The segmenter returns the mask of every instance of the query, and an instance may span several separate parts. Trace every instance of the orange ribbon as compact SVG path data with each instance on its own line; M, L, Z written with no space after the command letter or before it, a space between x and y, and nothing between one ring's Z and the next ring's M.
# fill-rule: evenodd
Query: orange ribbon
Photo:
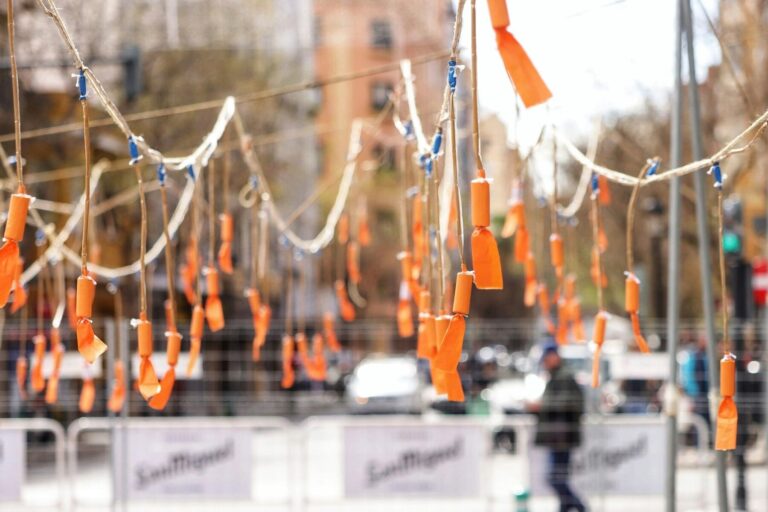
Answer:
M341 346L335 330L333 313L325 312L323 318L323 334L325 337L327 345L332 352L337 353L341 351Z
M213 266L206 266L203 272L206 277L207 291L208 295L206 299L205 310L205 317L209 327L212 332L216 332L224 328L225 322L222 303L219 294L219 285L218 272Z
M83 380L78 404L80 412L86 414L91 412L93 408L95 397L95 386L91 377L85 377Z
M17 358L16 365L16 380L20 395L21 399L25 400L27 396L26 390L26 386L28 366L27 358L22 355Z
M167 347L166 352L168 367L160 383L160 391L149 399L149 406L156 410L163 410L166 406L170 398L175 382L175 367L178 361L182 340L182 336L175 329L165 332L167 340Z
M432 362L441 385L447 394L448 401L464 401L464 395L458 370L458 365L460 360L466 328L466 322L465 317L469 314L473 277L472 273L463 268L457 275L454 293L453 313L437 348L437 352Z
M600 357L605 337L608 314L604 311L599 311L595 317L594 323L593 340L595 344L595 350L593 358L592 375L592 387L597 388L599 384Z
M159 381L151 361L151 356L153 352L153 339L152 324L147 318L146 312L140 312L140 318L133 321L134 326L137 330L138 344L138 350L140 358L138 388L141 395L147 400L159 393L161 389Z
M124 366L122 360L116 360L114 368L114 379L112 392L107 403L107 409L114 413L119 413L122 409L124 405L126 394Z
M16 269L14 277L13 288L14 295L12 304L10 310L12 314L18 311L27 303L28 295L21 282L21 277L23 270L24 259L20 257L17 260Z
M411 298L409 284L405 281L401 281L400 287L399 298L397 309L397 318L398 332L399 336L405 338L413 336L414 332L413 314L411 306Z
M355 318L355 311L354 306L349 299L344 281L340 280L336 280L335 285L335 289L339 307L340 315L343 320L347 322L352 322Z
M225 213L220 215L220 234L222 243L218 252L218 258L219 268L226 274L233 274L232 253L232 244L234 236L234 222L231 214Z
M60 333L58 328L52 328L50 332L50 348L53 360L52 371L47 383L45 397L45 402L50 405L55 404L58 399L58 387L60 376L60 372L64 349L61 340Z
M95 335L91 321L93 303L95 298L96 282L92 277L85 275L80 275L77 280L77 285L75 311L75 315L77 319L76 330L77 342L78 350L88 363L92 363L102 354L106 351L107 347L105 343Z
M188 377L191 375L193 371L201 350L201 346L204 324L204 309L198 304L193 307L192 317L190 325L190 349L187 369L186 373Z
M38 334L33 338L34 350L34 360L31 373L31 385L34 392L39 393L45 389L45 380L43 376L43 363L45 355L46 342L47 342L46 338L44 334Z
M633 333L635 341L640 351L644 353L649 353L650 351L646 341L641 332L640 325L639 316L640 282L636 275L627 271L625 282L625 309L630 315Z
M477 169L477 176L471 183L471 217L474 228L471 239L472 262L475 274L475 286L479 289L503 289L503 281L499 251L493 234L487 229L491 222L490 207L490 183L486 178L484 169Z
M735 403L733 399L736 389L736 362L734 354L725 354L720 362L720 393L722 397L718 410L716 429L715 450L731 450L736 449L738 420L738 411Z
M489 9L493 28L496 35L497 46L505 66L508 75L525 106L531 107L544 102L553 96L541 77L525 51L513 35L506 30L509 24L509 18L505 0L488 0Z
M284 389L288 389L292 387L295 381L295 375L293 365L293 358L295 349L294 346L294 338L286 333L282 340L282 369L283 373L281 381L281 387Z
M0 307L4 307L7 303L16 275L19 256L19 250L18 243L23 239L28 209L33 198L25 193L23 185L19 185L17 192L11 195L4 233L4 243L0 250Z
M346 261L347 271L351 282L357 284L361 283L361 276L359 262L359 254L360 248L357 241L351 241L347 244Z

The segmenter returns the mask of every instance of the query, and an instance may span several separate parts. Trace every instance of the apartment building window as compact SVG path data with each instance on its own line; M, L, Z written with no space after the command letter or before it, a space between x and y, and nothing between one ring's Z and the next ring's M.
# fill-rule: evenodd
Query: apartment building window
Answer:
M390 94L393 90L393 85L389 82L374 82L371 87L371 107L375 110L380 110L385 107L389 99Z
M388 20L373 20L371 24L371 44L373 48L384 49L391 49L393 44L391 26Z

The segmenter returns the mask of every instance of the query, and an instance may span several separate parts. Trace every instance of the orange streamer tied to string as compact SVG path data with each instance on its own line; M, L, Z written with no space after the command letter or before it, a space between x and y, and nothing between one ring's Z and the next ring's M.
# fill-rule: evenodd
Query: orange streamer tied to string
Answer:
M293 336L285 334L282 340L282 372L281 387L284 389L288 389L292 387L295 381L295 375L293 365L293 360L295 349L295 342Z
M73 288L68 288L66 294L66 299L67 303L66 308L68 319L69 324L72 330L75 330L77 326L76 303L76 290Z
M341 351L341 345L335 331L334 320L334 315L330 312L325 312L323 318L323 334L325 337L326 342L331 352L338 353Z
M191 321L190 324L190 349L187 370L186 372L187 376L191 376L200 354L201 350L201 345L204 327L205 317L203 308L200 304L196 304L193 308Z
M31 387L35 393L41 393L45 388L45 380L43 376L43 363L45 356L45 352L47 341L44 334L38 334L33 338L34 350L34 360L31 373Z
M490 224L490 183L487 179L483 169L477 169L477 176L471 183L471 203L472 221L474 228L471 239L472 255L472 261L475 278L475 284L478 289L503 289L503 282L500 257L495 238L488 228Z
M126 396L125 375L125 371L123 363L121 360L116 360L114 368L114 378L112 391L107 403L107 409L114 413L119 413L123 408Z
M347 322L351 322L355 320L355 308L348 296L344 281L339 279L335 281L335 288L340 314L342 319Z
M731 450L736 449L738 418L738 411L735 403L733 397L735 393L736 373L736 357L729 353L724 355L720 362L720 393L722 398L718 409L715 448L717 450Z
M151 361L151 356L153 352L153 339L152 324L147 318L146 312L142 311L139 319L134 319L132 323L137 330L138 340L138 345L140 360L138 386L139 391L146 401L160 392L161 387L157 376Z
M533 307L536 303L538 286L535 257L532 252L528 252L526 256L524 269L525 275L524 305L528 307Z
M81 413L86 414L90 413L92 411L95 399L95 388L93 379L88 373L83 379L78 404L79 409Z
M224 213L219 216L220 222L220 230L221 244L217 255L219 266L224 274L233 274L232 253L232 245L234 234L234 223L232 215L228 213Z
M51 373L46 386L45 402L50 405L57 403L58 399L58 393L61 367L64 350L59 329L54 327L50 332L50 349L53 361Z
M551 93L525 51L517 40L507 29L509 22L509 17L505 0L488 0L488 3L492 25L496 35L497 46L505 66L508 75L525 106L531 107L544 102L551 98Z
M15 371L16 381L20 396L22 400L25 400L27 396L26 388L27 384L28 362L26 357L24 355L20 355L16 361L16 366Z
M29 206L33 198L25 193L24 187L20 184L17 192L11 195L9 206L9 210L4 233L4 243L0 250L0 307L4 307L7 303L12 289L16 280L18 269L17 265L20 257L18 245L23 238ZM16 293L25 293L19 283Z
M14 295L11 307L10 309L11 313L15 313L21 309L27 303L28 297L27 291L25 290L21 281L21 276L23 272L24 258L19 257L16 264L16 268L13 285L13 291Z
M410 290L407 281L401 281L399 293L399 299L397 309L397 318L398 332L399 336L405 338L413 336L414 332L413 313L411 305L412 301Z
M87 275L80 275L77 280L77 284L75 314L77 319L76 332L78 350L88 363L92 363L102 354L106 351L107 347L105 343L95 335L91 320L93 304L95 298L96 282L93 278Z
M206 278L207 292L207 296L205 306L205 317L209 327L212 332L216 332L224 328L225 322L222 303L219 295L220 291L219 286L219 275L217 270L211 266L207 266L202 270Z
M192 232L185 250L185 263L180 266L180 276L182 283L185 296L188 302L192 305L196 304L195 281L198 274L200 266L199 255L199 249L197 235Z
M458 369L458 365L461 357L464 337L466 329L466 318L469 314L472 287L474 275L463 267L456 277L456 284L454 292L453 311L449 324L439 344L438 350L433 362L436 372L440 374L447 392L448 400L460 402L464 401L464 394Z
M650 350L644 337L641 332L639 318L640 281L634 273L627 272L625 282L625 309L630 315L633 333L635 341L640 351L649 354Z

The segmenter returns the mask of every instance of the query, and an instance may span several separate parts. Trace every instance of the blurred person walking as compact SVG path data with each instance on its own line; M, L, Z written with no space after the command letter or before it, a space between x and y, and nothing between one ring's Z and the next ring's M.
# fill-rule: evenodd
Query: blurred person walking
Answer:
M563 365L558 350L558 345L553 341L547 341L544 346L541 358L542 367L550 374L540 403L530 409L538 414L538 424L535 439L535 444L549 449L548 482L558 496L560 503L560 512L568 512L574 510L578 512L586 512L586 507L570 487L569 483L571 451L581 445L581 417L584 412L584 394L572 375Z

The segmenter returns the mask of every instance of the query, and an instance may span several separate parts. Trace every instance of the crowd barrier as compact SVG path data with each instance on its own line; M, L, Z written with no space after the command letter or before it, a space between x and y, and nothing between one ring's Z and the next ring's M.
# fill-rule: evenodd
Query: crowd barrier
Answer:
M500 418L426 415L422 416L341 416L311 417L298 424L276 417L82 418L72 423L65 433L59 423L48 419L0 420L0 441L5 432L53 432L58 510L122 510L119 505L130 503L144 510L160 510L168 503L193 503L201 510L214 510L217 504L226 503L228 510L247 510L257 504L263 510L349 510L369 505L371 501L393 508L422 503L444 510L507 510L513 490L523 489L537 497L548 493L541 451L532 444L537 420L527 414ZM604 416L595 415L585 418L583 448L574 455L576 485L583 485L592 499L626 495L662 497L665 440L663 416L631 415ZM711 465L707 423L693 419L698 444L695 454L702 475L696 489L688 489L694 499L704 500L707 468ZM501 431L513 432L514 448L501 454L492 440ZM36 510L21 495L18 502L26 510ZM644 479L633 478L639 471L647 473ZM658 474L648 468L663 468Z

